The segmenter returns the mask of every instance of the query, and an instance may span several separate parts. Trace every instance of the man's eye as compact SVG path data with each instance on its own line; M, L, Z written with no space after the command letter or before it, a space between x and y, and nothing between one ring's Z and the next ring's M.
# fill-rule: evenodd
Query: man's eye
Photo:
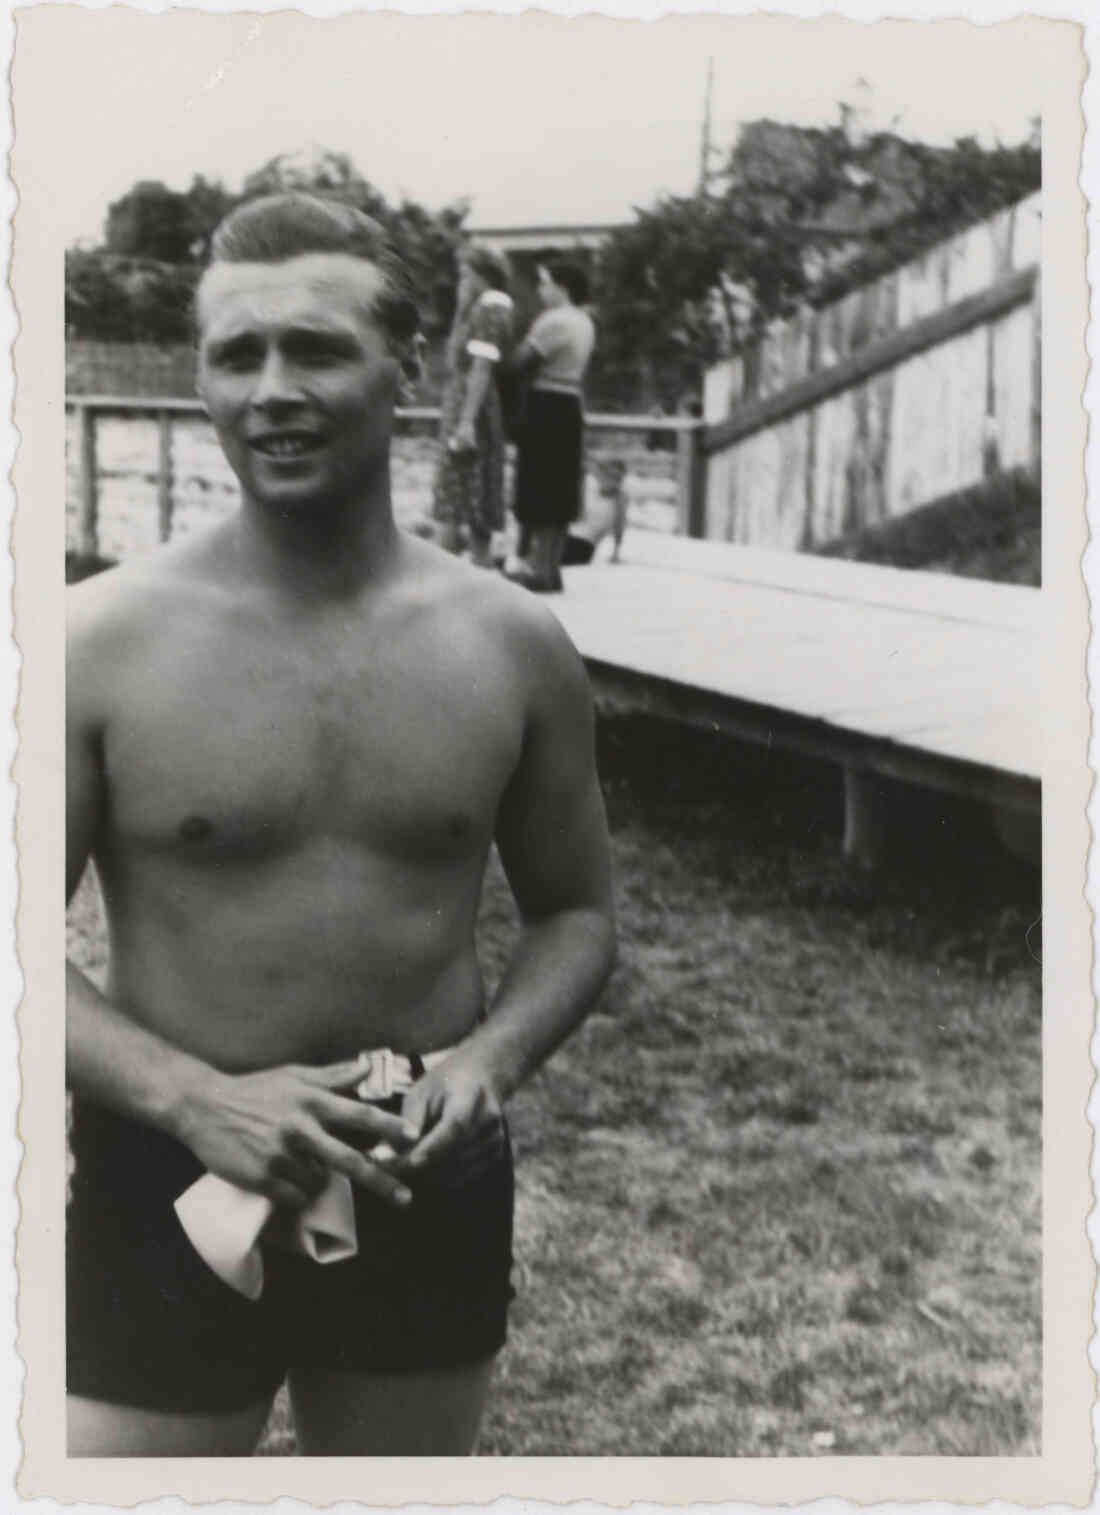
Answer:
M325 367L334 365L346 360L347 354L343 347L324 345L303 347L292 355L294 360L307 367Z
M256 366L260 360L257 352L247 348L229 348L214 354L211 361L215 367L234 372L246 371Z

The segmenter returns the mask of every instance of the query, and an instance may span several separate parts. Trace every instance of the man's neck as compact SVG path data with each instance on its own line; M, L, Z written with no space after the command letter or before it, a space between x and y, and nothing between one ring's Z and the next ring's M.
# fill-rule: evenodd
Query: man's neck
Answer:
M343 601L385 576L391 567L399 540L392 513L387 479L386 488L356 500L281 510L245 497L233 529L242 570L276 590L305 604Z

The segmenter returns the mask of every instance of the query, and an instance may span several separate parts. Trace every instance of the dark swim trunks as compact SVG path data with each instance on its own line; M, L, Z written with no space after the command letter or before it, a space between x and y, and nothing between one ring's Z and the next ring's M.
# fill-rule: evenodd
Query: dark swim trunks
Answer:
M271 1398L289 1369L323 1368L331 1371L394 1372L455 1368L487 1359L504 1344L510 1291L513 1183L510 1147L488 1172L458 1183L420 1180L408 1210L399 1210L356 1189L357 1257L324 1265L297 1254L265 1246L265 1287L260 1300L251 1301L222 1282L191 1247L173 1208L174 1200L204 1172L192 1152L165 1135L74 1098L72 1143L76 1166L67 1229L67 1344L69 1392L99 1400L167 1411L216 1412L243 1408Z

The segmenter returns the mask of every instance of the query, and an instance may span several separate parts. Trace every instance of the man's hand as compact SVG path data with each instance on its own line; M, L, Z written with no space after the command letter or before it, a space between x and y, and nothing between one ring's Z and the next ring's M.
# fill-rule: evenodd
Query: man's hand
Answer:
M263 1194L279 1204L300 1210L323 1188L333 1169L378 1197L396 1205L407 1204L413 1196L401 1181L363 1153L382 1141L399 1154L409 1149L420 1126L338 1091L351 1089L364 1073L364 1063L355 1059L321 1067L289 1065L242 1075L212 1073L186 1098L178 1123L178 1135L210 1171L243 1188Z
M471 1180L487 1169L499 1156L505 1145L505 1131L501 1100L486 1070L472 1054L459 1051L431 1070L410 1089L403 1100L402 1115L421 1135L406 1155L396 1157L388 1166L390 1171L414 1183L418 1176L431 1176L450 1181Z
M451 436L450 447L453 452L462 453L477 452L478 446L474 422L466 419L461 419L456 426Z

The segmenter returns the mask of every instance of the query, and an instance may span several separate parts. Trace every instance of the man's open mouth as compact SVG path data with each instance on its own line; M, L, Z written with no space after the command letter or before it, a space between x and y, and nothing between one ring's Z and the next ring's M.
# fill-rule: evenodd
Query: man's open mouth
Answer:
M250 446L255 450L267 456L279 459L290 459L302 456L320 447L323 443L324 438L315 433L297 432L284 432L251 439Z

